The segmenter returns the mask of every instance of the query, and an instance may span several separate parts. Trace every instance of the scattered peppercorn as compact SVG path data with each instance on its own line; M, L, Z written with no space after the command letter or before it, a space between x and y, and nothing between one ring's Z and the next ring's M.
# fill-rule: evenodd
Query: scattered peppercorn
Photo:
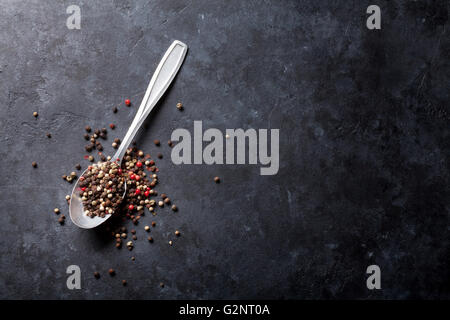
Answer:
M51 138L52 137L50 133L48 133L45 135L49 138Z
M160 160L161 159L163 158L163 155L160 153L158 153L157 156Z
M182 110L183 108L183 106L181 102L178 102L176 105L176 106L178 110Z
M115 125L112 123L108 126L112 129L115 129Z
M130 242L126 242L128 243L126 244L128 249L131 251L133 249L133 245L134 246L132 241L128 241Z
M76 164L75 167L77 170L81 170L81 165L80 164Z
M94 272L94 276L97 280L98 278L99 280L100 276L99 272Z
M169 147L173 147L173 142L170 140L168 140L168 143Z
M88 133L91 132L91 127L90 126L86 126L85 129Z
M163 288L164 287L164 283L162 282L160 282L160 287Z
M122 285L125 286L127 285L127 281L126 280L122 280Z
M178 209L176 205L172 205L171 209L174 211L177 211Z
M171 247L173 244L173 243L170 239L169 244Z
M63 215L61 215L58 220L58 221L62 226L65 222L65 216Z
M37 112L33 112L33 116L36 117L38 117L38 113Z
M55 208L54 211L55 214L59 214L60 212L59 208Z
M117 113L118 110L117 107L114 107L113 109L113 113Z
M214 179L215 182L218 183L220 182L220 178L216 176Z
M176 230L175 233L176 236L180 236L180 231Z
M128 99L125 100L125 105L128 106L132 105L131 104L131 101Z
M150 229L150 228L147 224L144 228L146 232L147 230L147 233Z
M154 140L154 144L157 146L160 146L160 140L156 140L158 139Z
M32 162L32 167L36 168L37 167L37 163L36 162Z
M153 238L150 236L147 238L149 242L153 242Z
M152 221L151 225L153 226L151 227L155 227L156 226L156 222Z
M115 270L111 268L108 270L109 275L114 276L115 274Z

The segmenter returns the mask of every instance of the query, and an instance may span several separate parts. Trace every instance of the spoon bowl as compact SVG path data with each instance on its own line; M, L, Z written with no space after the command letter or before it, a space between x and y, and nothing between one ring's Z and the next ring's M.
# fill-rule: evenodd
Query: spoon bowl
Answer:
M164 55L152 77L143 99L134 119L119 148L112 159L117 159L120 165L127 148L138 131L143 122L167 89L175 77L183 62L187 52L187 45L177 40L176 39L171 45ZM82 200L79 195L81 190L80 183L80 178L85 175L87 168L77 181L72 191L69 208L69 214L71 219L74 224L81 228L88 229L94 228L103 223L113 215L108 213L103 217L96 216L90 217L86 215ZM127 184L126 177L124 177L124 192L122 196L122 202L126 194L126 186Z

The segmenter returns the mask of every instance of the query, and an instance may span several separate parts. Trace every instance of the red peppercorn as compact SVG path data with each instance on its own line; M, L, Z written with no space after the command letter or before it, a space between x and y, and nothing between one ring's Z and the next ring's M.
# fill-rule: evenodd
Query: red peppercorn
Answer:
M141 192L141 190L140 189L136 189L135 194L135 195L139 195Z
M84 192L86 189L86 187L82 187L81 190Z
M136 164L136 165L138 168L142 167L142 162L138 161Z
M111 129L115 129L115 125L112 123L109 125Z
M125 105L128 106L132 105L131 104L130 100L128 99L125 100Z
M147 198L148 197L150 193L149 191L145 191L144 194Z
M134 209L134 207L131 203L128 208L130 211Z
M120 174L122 174L122 169L120 167L118 170L119 175Z
M136 178L137 177L133 174L131 174L130 178L131 180L135 180Z
M135 175L135 180L138 181L140 180L140 176L139 175Z

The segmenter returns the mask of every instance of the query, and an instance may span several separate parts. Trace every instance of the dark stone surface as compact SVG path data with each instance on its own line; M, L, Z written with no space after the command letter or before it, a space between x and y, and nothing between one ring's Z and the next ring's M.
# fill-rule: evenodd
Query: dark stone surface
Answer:
M9 0L0 2L0 131L2 164L0 202L0 298L67 299L123 298L127 299L212 298L390 298L450 298L449 245L449 153L449 68L448 1L209 1L21 1ZM161 139L164 159L160 161L160 192L167 192L180 209L176 214L161 209L155 218L154 245L145 242L143 226L153 219L148 214L137 228L139 238L133 251L114 249L114 242L103 238L97 230L80 230L69 221L61 227L52 211L57 206L68 216L64 197L73 187L61 180L61 175L72 171L76 162L85 165L83 126L102 127L114 122L118 126L106 144L106 153L112 153L111 137L123 137L162 54L175 38L187 43L190 50L178 78L157 109L151 115L136 141L146 152L157 153L152 139ZM175 128L193 128L193 120L202 120L204 128L280 128L280 170L276 176L260 176L258 165L173 165L166 142ZM366 28L366 7L376 3L382 8L382 30L371 31ZM82 290L67 290L65 269L73 263L82 269ZM366 288L366 268L373 263L381 267L382 290L371 291ZM71 4L81 5L81 30L68 30L66 8ZM167 243L176 228L183 233L171 248ZM123 106L123 100L128 97L135 103L130 109ZM186 106L182 113L174 107L179 100ZM116 278L108 277L107 269L116 268ZM93 271L100 271L102 279L94 280ZM213 176L221 176L222 184L214 184ZM111 113L112 106L120 106L117 114ZM128 281L128 287L121 287L122 278ZM40 112L36 120L33 111Z

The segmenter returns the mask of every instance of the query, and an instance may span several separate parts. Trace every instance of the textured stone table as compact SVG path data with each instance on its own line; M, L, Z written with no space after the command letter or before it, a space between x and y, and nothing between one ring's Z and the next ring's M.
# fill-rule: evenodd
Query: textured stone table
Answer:
M367 30L366 25L368 1L233 1L97 1L6 1L0 3L0 132L2 167L0 175L0 298L66 299L276 298L449 298L449 151L449 62L448 9L445 1L378 1L382 17L382 30ZM105 144L107 153L112 152L111 139L124 136L161 55L175 38L189 45L189 53L177 79L137 137L137 144L152 155L158 152L152 140L161 139L164 158L159 162L160 192L167 192L180 209L176 214L162 209L154 219L148 213L137 229L138 240L133 251L114 249L114 242L94 230L80 230L68 220L60 227L52 208L57 207L68 217L65 196L73 187L60 178L73 170L76 162L85 165L83 132L85 124L99 129L113 122L118 126ZM260 176L259 165L173 165L166 142L175 128L193 129L193 120L202 120L204 128L280 129L280 170L276 176ZM382 290L366 289L366 268L374 263L381 268ZM73 3L81 8L81 30L71 30L66 27L66 8ZM81 267L82 290L68 290L66 268L73 264ZM148 244L142 227L153 219L158 225L151 231L156 242ZM168 244L176 228L183 232L171 248ZM186 108L180 113L174 106L181 100ZM129 109L122 104L127 97L135 104ZM109 267L117 270L114 279L106 274ZM100 271L102 279L94 280L93 271ZM221 178L220 185L212 182L215 175ZM121 279L128 280L128 286L122 287Z

